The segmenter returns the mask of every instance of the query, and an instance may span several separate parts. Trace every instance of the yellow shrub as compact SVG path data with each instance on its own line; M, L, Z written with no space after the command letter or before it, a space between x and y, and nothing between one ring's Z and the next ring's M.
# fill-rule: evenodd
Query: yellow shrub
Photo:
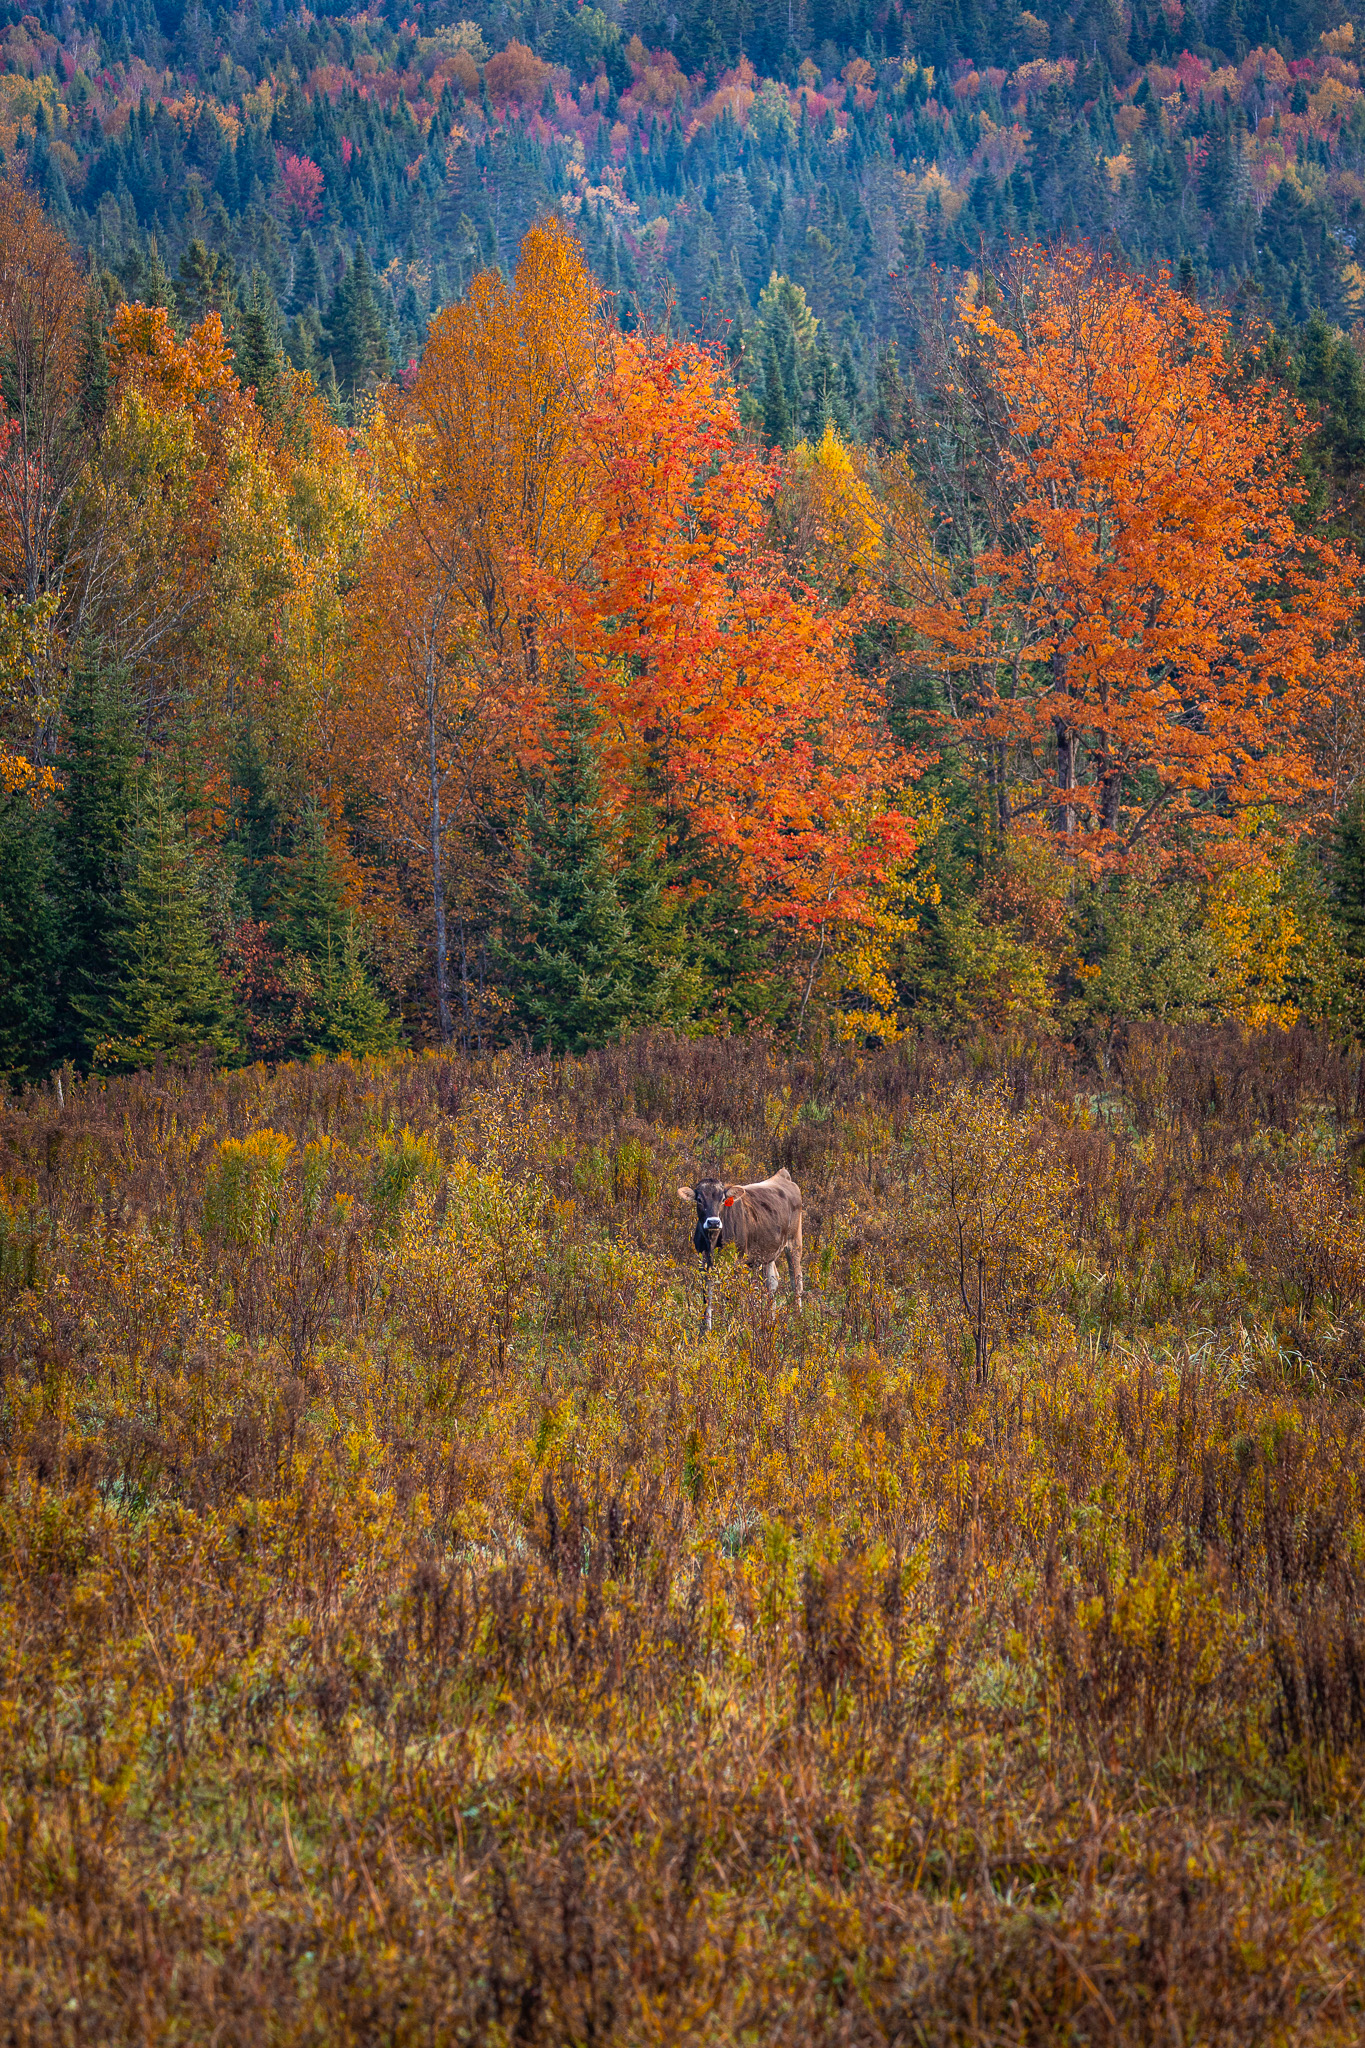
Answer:
M280 1193L294 1142L286 1135L267 1127L242 1140L226 1139L218 1146L208 1178L204 1208L205 1226L228 1242L244 1248L260 1248L273 1241L279 1223Z

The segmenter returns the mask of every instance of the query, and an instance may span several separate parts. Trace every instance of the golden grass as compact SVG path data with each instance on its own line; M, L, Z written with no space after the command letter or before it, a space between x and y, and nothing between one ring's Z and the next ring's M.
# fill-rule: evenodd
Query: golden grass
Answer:
M23 2043L868 2042L1357 2042L1364 2032L1365 1541L1359 1388L1365 1223L1350 1151L1360 1065L1309 1035L1175 1037L1134 1037L1103 1085L1056 1047L899 1045L865 1062L790 1062L764 1044L641 1042L573 1063L428 1058L68 1085L0 1108L0 2039ZM676 1187L711 1164L754 1175L786 1162L806 1189L808 1300L803 1320L723 1264L713 1337L699 1339L700 1281ZM979 1225L997 1285L985 1353L945 1256L944 1104L968 1159L1033 1158L1016 1212Z

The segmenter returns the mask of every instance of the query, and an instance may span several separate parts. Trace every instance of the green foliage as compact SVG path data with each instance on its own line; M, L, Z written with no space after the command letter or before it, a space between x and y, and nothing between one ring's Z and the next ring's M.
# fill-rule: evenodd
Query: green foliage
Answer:
M39 1076L53 1063L55 1011L53 996L59 943L52 805L35 805L25 793L0 800L0 1076Z
M539 1049L579 1051L617 1036L637 1008L641 955L623 905L614 871L595 748L596 723L589 695L575 675L564 681L554 754L543 787L530 795L522 849L523 874L508 886L508 933L499 949L515 1017Z
M305 806L295 852L282 868L276 906L277 926L289 949L308 966L308 985L303 1013L294 1042L303 1053L364 1055L390 1050L396 1042L396 1025L368 970L358 920L346 906L340 864L328 844L321 816L315 804Z
M281 411L284 358L278 330L278 307L259 272L253 280L252 295L241 315L235 357L238 376L242 385L254 389L261 410L268 420L275 420Z
M136 717L127 673L92 654L78 662L70 688L61 761L62 784L56 829L62 970L58 996L57 1051L83 1065L89 1061L95 1042L106 1033L108 1004L118 970L115 955L118 909L135 809L135 768L138 746Z
M219 1144L207 1178L204 1205L205 1225L225 1241L243 1247L261 1247L273 1241L279 1225L280 1195L293 1144L292 1140L280 1132L264 1128L243 1140L226 1139Z
M399 1136L380 1137L375 1149L371 1180L371 1199L377 1227L383 1235L389 1235L396 1229L410 1194L420 1182L434 1188L439 1171L439 1157L430 1139L404 1126Z
M362 244L334 293L323 338L342 392L348 399L386 377L390 363L390 350L376 299L373 268Z
M206 1050L216 1059L230 1061L241 1052L240 1027L208 929L203 884L190 838L161 770L151 768L138 779L126 868L110 948L110 980L103 1018L104 1029L93 1049L95 1064L105 1071L147 1066L159 1055L183 1056Z

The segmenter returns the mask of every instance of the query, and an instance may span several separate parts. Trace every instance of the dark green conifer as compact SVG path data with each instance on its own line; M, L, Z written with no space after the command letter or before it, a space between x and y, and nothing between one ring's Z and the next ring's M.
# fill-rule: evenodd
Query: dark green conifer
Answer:
M127 674L91 653L78 662L71 684L60 769L61 792L55 818L56 886L59 910L60 979L55 1024L55 1055L85 1066L95 1041L105 1034L107 1002L114 975L112 944L133 807L138 734Z
M1341 938L1343 950L1356 965L1358 973L1365 973L1365 785L1357 785L1338 816L1333 836L1332 859L1332 895L1333 913Z
M570 675L564 682L553 762L544 784L530 799L521 851L523 874L508 885L506 934L498 950L516 1020L539 1049L576 1051L608 1042L624 1028L636 1007L639 955L611 866L596 750L596 721L591 699L578 677Z
M338 287L329 310L324 339L342 392L349 397L388 375L389 348L374 289L374 273L367 253L362 244Z
M218 1062L232 1062L241 1052L241 1025L222 975L206 921L203 882L185 824L161 771L153 767L139 776L131 842L111 945L113 976L105 1012L105 1030L94 1046L95 1065L109 1072L150 1066L158 1056L187 1057L208 1050Z
M89 433L98 433L108 407L112 386L112 380L106 344L103 304L99 292L93 288L87 295L80 326L78 371L82 422Z
M314 803L306 807L296 848L283 873L278 928L292 952L307 962L311 989L305 1004L297 1050L306 1053L363 1055L391 1050L398 1038L395 1022L367 967L358 921L345 903L341 867L327 841L321 814Z
M53 1063L54 993L58 934L51 804L34 801L29 791L0 800L0 1078L41 1074Z
M295 262L292 301L292 309L296 314L319 306L323 291L321 263L311 233L305 230L301 240Z
M278 331L277 311L272 294L259 272L254 279L251 296L241 317L235 354L238 377L244 386L254 387L258 405L267 418L276 419L282 403L284 359Z
M769 332L763 363L764 392L763 397L763 428L766 441L773 447L788 447L791 439L791 421L785 385L774 340Z

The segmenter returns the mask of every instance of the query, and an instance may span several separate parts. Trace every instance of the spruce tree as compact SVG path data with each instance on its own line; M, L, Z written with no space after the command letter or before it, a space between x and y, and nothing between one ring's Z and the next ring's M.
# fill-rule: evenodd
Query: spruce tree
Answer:
M340 386L348 397L388 373L389 349L374 289L374 273L367 253L362 244L335 293L328 316L325 339Z
M311 803L305 811L295 852L285 867L278 909L278 930L292 951L307 963L311 986L295 1048L302 1053L362 1055L390 1050L398 1040L395 1023L367 968L357 919L345 904L340 865L328 844L320 812Z
M277 309L268 286L258 272L253 280L252 293L241 318L235 355L238 375L243 386L254 387L258 406L267 418L274 419L279 413L282 397L283 353L279 337Z
M241 1054L240 1025L207 928L203 884L186 828L159 768L140 776L127 867L112 939L113 980L106 1006L106 1031L93 1049L97 1066L108 1072L149 1066L159 1056L188 1056L207 1050L220 1062L229 1063Z
M785 386L774 340L769 332L763 365L764 379L763 429L765 439L770 446L786 448L791 440L791 420Z
M237 869L237 889L254 921L266 919L274 892L280 851L282 824L280 797L255 725L249 721L239 729L231 753L232 801L227 844Z
M642 775L622 812L620 836L621 861L615 877L618 896L632 935L632 1017L640 1023L679 1024L694 1011L700 996L700 978L691 959L684 892L670 887L666 828L648 778Z
M1337 818L1333 839L1331 869L1333 917L1339 932L1343 951L1355 965L1355 979L1365 978L1365 786L1356 786Z
M596 750L596 723L591 699L578 677L570 675L563 686L552 765L542 788L530 797L521 851L525 876L509 882L507 931L496 952L507 979L515 1017L536 1046L553 1052L576 1051L603 1044L620 1033L636 1008L639 955L611 866Z
M90 653L78 662L71 684L60 767L61 791L55 822L55 880L59 928L59 980L54 1028L56 1057L87 1066L94 1043L105 1034L107 1002L114 975L112 944L133 807L138 734L127 674Z
M0 800L0 1077L39 1075L52 1064L57 933L51 805L35 803L26 791Z
M78 367L79 405L82 423L88 432L96 433L103 422L112 393L112 376L107 352L102 301L97 289L92 288L87 295L80 326Z
M305 230L300 243L294 269L292 309L295 313L301 313L320 304L323 289L322 270L316 247L310 232Z

